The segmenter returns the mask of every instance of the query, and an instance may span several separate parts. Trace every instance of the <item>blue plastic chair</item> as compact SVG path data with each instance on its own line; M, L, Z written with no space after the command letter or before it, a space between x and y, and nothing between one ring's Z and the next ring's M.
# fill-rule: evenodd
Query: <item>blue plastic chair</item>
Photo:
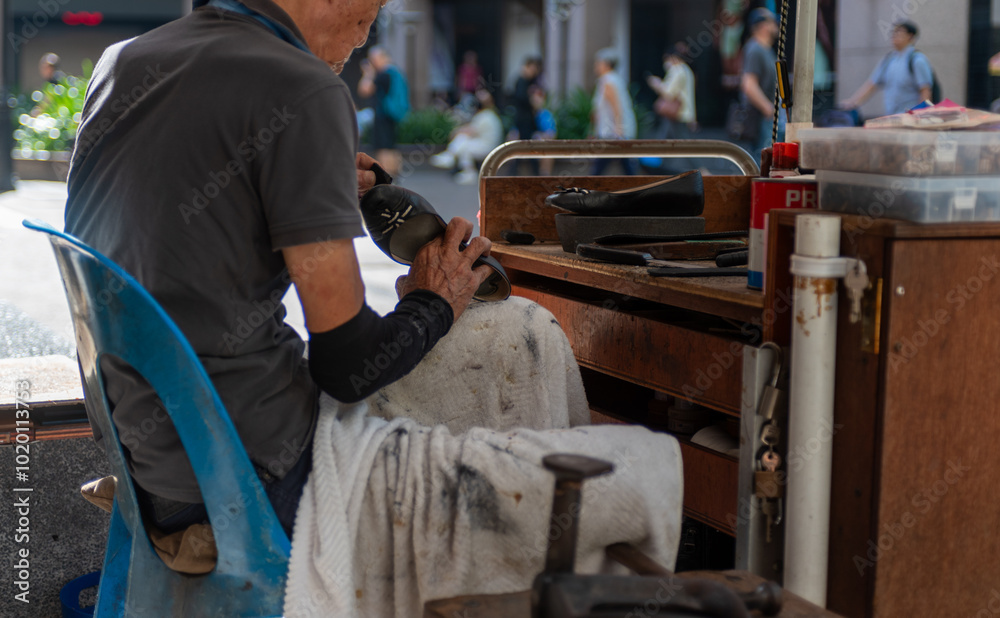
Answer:
M281 616L291 544L277 519L231 421L197 356L179 329L147 291L119 266L77 239L37 220L24 220L24 226L49 235L63 279L75 327L79 360L85 380L88 408L104 439L113 474L118 480L95 616ZM218 549L217 567L210 573L198 576L182 575L167 568L154 550L145 531L134 488L111 415L100 366L102 355L118 356L142 374L164 402L194 470L204 498Z

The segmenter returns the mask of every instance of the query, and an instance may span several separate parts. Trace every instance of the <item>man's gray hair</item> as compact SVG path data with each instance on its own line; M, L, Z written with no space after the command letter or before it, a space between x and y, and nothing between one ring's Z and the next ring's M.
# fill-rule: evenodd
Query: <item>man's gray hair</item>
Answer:
M381 45L375 45L370 47L368 51L368 58L379 54L383 55L387 58L391 58L391 55L385 47Z

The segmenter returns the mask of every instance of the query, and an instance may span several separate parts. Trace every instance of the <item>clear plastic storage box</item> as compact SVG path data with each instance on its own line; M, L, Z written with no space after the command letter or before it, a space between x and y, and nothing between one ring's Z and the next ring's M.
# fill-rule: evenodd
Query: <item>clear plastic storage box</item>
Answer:
M910 176L990 175L1000 174L1000 131L937 131L901 129L825 128L821 129L804 129L799 132L801 166L808 169Z
M819 206L821 210L863 215L875 218L883 217L921 222L1000 221L1000 178L976 176L941 178L919 178L818 170Z

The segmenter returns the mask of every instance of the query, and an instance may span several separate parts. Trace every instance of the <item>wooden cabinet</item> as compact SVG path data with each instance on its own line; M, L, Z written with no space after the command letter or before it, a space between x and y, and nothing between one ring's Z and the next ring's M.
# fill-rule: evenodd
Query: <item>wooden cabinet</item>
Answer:
M997 376L1000 337L1000 224L917 224L844 215L841 254L864 259L874 286L865 296L863 320L851 325L845 294L839 294L832 497L827 607L843 615L872 617L1000 615L1000 425L1000 380ZM586 376L590 399L616 418L642 423L650 420L641 402L655 390L688 398L727 415L742 415L744 445L755 440L755 425L750 420L768 363L750 363L761 351L754 346L768 339L787 346L790 340L792 279L788 272L796 210L771 215L768 285L763 293L748 291L740 281L651 279L642 268L584 262L558 249L551 212L540 203L558 185L614 190L641 183L639 179L487 178L481 187L483 233L496 242L495 253L509 271L518 294L537 300L555 314L567 332ZM780 564L781 550L773 544L762 551L759 517L755 524L749 480L753 448L744 448L740 461L684 442L685 513L737 536L738 566L761 572L770 558ZM735 230L748 222L749 179L705 177L707 230ZM542 244L515 248L499 241L504 228L533 232Z
M954 224L924 225L844 215L840 254L864 259L873 282L861 324L850 324L845 296L839 301L828 608L848 616L986 616L1000 613L1000 455L1000 380L997 376L1000 337L1000 224ZM774 284L769 303L792 283L786 273L796 212L782 212L771 221ZM788 311L774 322L772 337L788 339Z

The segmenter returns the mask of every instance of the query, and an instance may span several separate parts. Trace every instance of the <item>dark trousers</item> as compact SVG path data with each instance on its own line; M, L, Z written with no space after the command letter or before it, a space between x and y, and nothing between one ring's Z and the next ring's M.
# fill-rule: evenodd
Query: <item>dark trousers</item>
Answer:
M280 524L290 539L300 498L312 465L312 448L306 448L293 468L281 479L276 478L264 469L255 465L255 469ZM137 495L143 512L157 528L168 534L184 529L193 524L200 523L208 523L208 515L204 504L200 503L195 504L170 500L148 493L136 485Z

